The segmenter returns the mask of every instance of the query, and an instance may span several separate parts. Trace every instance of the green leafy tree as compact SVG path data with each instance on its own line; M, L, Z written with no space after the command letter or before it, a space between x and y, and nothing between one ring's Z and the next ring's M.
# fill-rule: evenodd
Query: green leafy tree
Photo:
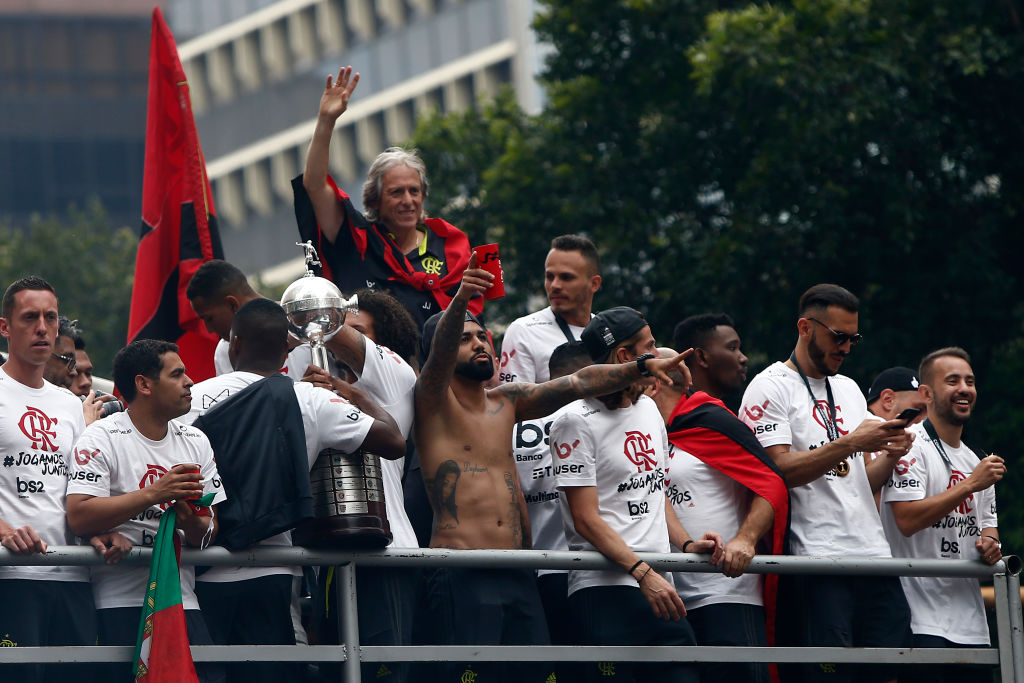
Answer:
M659 340L666 342L676 321L689 314L722 309L735 317L756 370L788 353L794 342L795 304L801 292L816 282L839 282L862 297L861 328L867 339L843 367L865 387L879 370L892 365L915 365L923 353L953 343L971 351L982 397L966 440L1009 458L1011 474L1022 465L1014 438L1024 427L1024 410L1018 406L1014 368L1024 367L1024 308L1018 255L1024 243L1018 215L1022 200L1024 128L1016 121L1023 99L1024 41L1019 3L1007 0L951 1L790 0L771 4L674 0L547 0L535 24L538 34L555 46L542 76L550 99L541 115L526 118L507 97L464 114L434 119L419 128L415 137L430 162L435 197L443 197L474 242L500 241L511 296L488 310L493 319L507 320L529 310L528 295L541 292L541 264L551 236L578 231L594 238L603 254L605 283L596 306L631 304L645 311ZM1016 502L1024 477L1013 475L1001 486L1005 535L1019 548L1024 505Z
M28 275L39 275L52 284L58 296L61 315L80 320L95 374L109 377L114 354L125 344L136 250L138 238L135 232L126 227L113 229L99 201L92 201L83 209L72 208L62 217L34 217L27 226L0 225L0 283L3 288L15 280Z

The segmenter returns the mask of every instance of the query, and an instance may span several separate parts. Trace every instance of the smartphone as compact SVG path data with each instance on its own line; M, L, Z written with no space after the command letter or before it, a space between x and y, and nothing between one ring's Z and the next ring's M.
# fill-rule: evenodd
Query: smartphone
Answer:
M909 426L913 420L917 418L922 411L916 408L906 408L893 419L900 420L904 420L906 425Z

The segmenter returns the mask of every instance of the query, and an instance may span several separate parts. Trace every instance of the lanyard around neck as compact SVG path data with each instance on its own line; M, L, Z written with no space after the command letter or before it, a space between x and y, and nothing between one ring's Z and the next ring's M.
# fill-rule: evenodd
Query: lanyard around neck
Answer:
M812 408L822 419L830 442L838 439L839 435L836 420L836 408L833 395L828 378L824 378L827 396L828 414L825 415L822 407L814 395L807 377L796 359L795 352L790 355L790 360L794 365L804 383L812 402Z
M945 450L941 440L929 419L927 418L923 421L923 426L932 443L949 471L952 472L952 463Z
M567 322L557 313L552 310L552 314L553 314L557 324L565 337L568 343L572 344L579 341L574 336Z

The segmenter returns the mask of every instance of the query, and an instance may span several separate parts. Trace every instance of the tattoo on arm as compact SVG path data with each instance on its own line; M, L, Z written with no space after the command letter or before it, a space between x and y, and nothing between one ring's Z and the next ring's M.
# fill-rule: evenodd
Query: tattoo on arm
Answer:
M458 299L453 299L436 327L430 353L422 369L415 386L416 396L422 396L429 400L444 393L449 387L455 367L459 343L464 327L464 320L468 302Z
M601 396L627 387L640 377L634 364L606 364L590 366L568 376L540 384L517 383L505 385L498 388L507 392L516 405L516 419L520 421L526 419L534 419L549 415L559 408L579 398Z
M425 482L434 513L433 526L434 531L456 528L459 524L456 500L457 483L461 474L459 464L454 460L446 460L440 464L435 474L434 478Z
M505 482L510 494L510 504L508 518L508 524L513 536L515 549L529 548L529 543L524 541L524 511L522 507L526 502L521 492L517 475L513 472L504 472Z

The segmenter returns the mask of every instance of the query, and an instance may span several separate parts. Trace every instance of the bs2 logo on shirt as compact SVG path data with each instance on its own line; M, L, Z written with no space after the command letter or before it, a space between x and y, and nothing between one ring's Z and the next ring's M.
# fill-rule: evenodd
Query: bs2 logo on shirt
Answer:
M580 441L581 440L577 439L571 444L565 443L555 443L555 449L557 454L560 459L564 459L569 457L574 449L579 445Z

